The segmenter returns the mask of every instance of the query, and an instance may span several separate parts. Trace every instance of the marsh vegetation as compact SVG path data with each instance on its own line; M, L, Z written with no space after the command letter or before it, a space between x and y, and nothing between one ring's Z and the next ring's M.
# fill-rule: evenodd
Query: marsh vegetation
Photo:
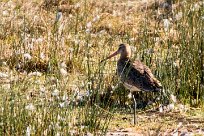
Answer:
M111 60L103 63L100 63L108 54L118 48L119 43L125 43L130 45L133 51L132 59L139 59L145 64L150 67L155 76L160 80L163 86L163 94L153 93L146 93L140 92L137 94L139 106L138 116L139 124L131 129L145 135L162 134L172 134L177 133L180 128L188 128L186 133L204 133L203 127L204 79L204 2L197 0L186 1L182 0L169 1L157 0L138 1L134 0L125 1L119 0L103 0L99 1L85 0L78 1L74 0L0 0L0 7L0 108L0 135L103 135L117 128L129 128L132 122L131 109L132 102L128 91L120 83L115 73L117 58Z

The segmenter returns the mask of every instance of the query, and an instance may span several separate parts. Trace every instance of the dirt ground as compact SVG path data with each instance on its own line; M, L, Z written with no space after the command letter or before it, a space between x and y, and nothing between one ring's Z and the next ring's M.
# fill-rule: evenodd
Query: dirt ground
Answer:
M181 112L180 109L175 109L171 111L166 112L152 111L141 112L137 113L137 123L134 127L133 122L133 115L129 114L130 115L124 114L116 115L113 120L116 120L113 122L111 122L111 127L107 134L107 136L147 136L151 135L156 136L187 136L200 135L198 136L204 135L204 119L203 112L200 108L196 109L189 108L186 112Z

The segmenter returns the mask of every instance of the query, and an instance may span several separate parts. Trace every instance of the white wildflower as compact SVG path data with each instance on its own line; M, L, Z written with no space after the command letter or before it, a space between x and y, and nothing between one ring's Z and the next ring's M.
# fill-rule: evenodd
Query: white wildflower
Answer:
M87 28L91 28L92 27L92 23L90 22L88 22L86 26Z
M68 100L68 98L67 94L64 94L62 98L63 102L64 101Z
M73 86L72 90L74 91L74 96L78 96L79 95L79 91L78 87Z
M40 92L45 93L46 90L44 86L40 87Z
M35 106L31 103L26 106L25 107L26 110L34 111L35 110Z
M45 54L41 52L40 55L40 57L43 61L45 58Z
M60 133L58 131L55 136L60 136Z
M31 129L29 125L26 129L26 136L30 136L31 134Z
M169 29L170 25L170 21L167 19L163 19L164 27L165 32L167 32Z
M161 105L160 104L159 111L161 114L164 110L163 111L163 106Z
M95 135L89 132L87 132L86 136L93 136Z
M75 129L71 129L70 131L69 129L70 135L72 135L73 136L77 134L77 131Z
M80 42L80 40L76 39L74 41L77 46Z
M67 76L68 74L68 73L64 68L60 68L60 72L62 76Z
M122 12L114 10L113 9L113 14L112 14L115 18L117 16L118 17L122 15Z
M50 81L53 85L52 86L54 89L56 86L57 83L58 85L59 80L56 78L52 76L50 77Z
M90 29L86 29L86 33L90 33L92 31Z
M108 25L109 28L112 28L113 25L110 23Z
M191 10L194 11L199 11L200 7L201 6L197 3L195 4L194 5Z
M160 37L154 37L154 41L157 42L161 41L160 40Z
M147 48L146 53L149 54L147 55L152 54L154 53L154 49L152 48L148 49Z
M119 86L115 85L117 86L111 85L112 90L114 90Z
M177 21L181 19L183 15L183 13L182 12L178 12L175 16L175 17Z
M22 50L15 50L14 53L16 55L23 54L25 52Z
M61 117L58 113L57 118L57 120L61 120Z
M59 94L59 90L55 89L54 91L53 89L52 96L58 96Z
M178 128L182 126L182 122L178 122L180 123L177 125Z
M42 73L37 71L36 72L32 72L27 75L29 76L42 76Z
M39 16L35 15L33 18L33 22L37 22L39 20Z
M129 93L128 96L129 99L133 98L132 97L132 93Z
M62 12L57 12L56 16L56 20L55 21L57 22L61 20L62 20Z
M83 101L83 95L79 94L78 94L76 98L78 101Z
M174 108L174 104L172 103L167 106L168 110L173 110Z
M41 97L45 96L45 94L46 90L44 86L41 86L39 90L40 91L40 95Z
M83 130L85 127L86 126L82 125L79 127Z
M37 84L41 84L41 80L35 80L34 83Z
M37 43L42 43L44 39L41 37L39 38L38 38L34 41Z
M135 38L131 38L128 40L132 41L135 41Z
M152 105L153 103L153 101L150 101L146 104L148 105Z
M63 103L59 103L59 107L62 108L66 107L65 106L65 102L61 102Z
M95 22L99 20L100 18L100 16L98 14L97 16L93 18L93 22Z
M15 2L13 1L8 1L7 4L11 9L14 9L16 6Z
M86 96L89 97L90 97L92 91L90 90L91 91L87 90L86 92Z
M7 90L11 89L11 84L5 84L1 85L1 87Z
M71 14L69 14L69 18L72 18L74 16Z
M26 99L29 100L30 99L30 95L26 95Z
M81 6L80 3L78 3L74 5L76 6L75 7L76 9L80 7Z
M117 16L117 12L114 10L113 9L113 14L112 14L114 17Z
M7 64L7 62L3 61L2 64L4 66L8 65Z
M178 105L180 112L186 112L188 110L187 106L183 105L184 104L180 104Z
M176 95L175 97L172 93L170 96L171 100L175 103L177 102Z
M176 67L179 67L179 61L177 59L174 63L173 61L173 65ZM172 96L171 95L171 97L172 97ZM174 97L175 97L175 96L174 95Z
M60 67L63 68L67 68L67 66L65 62L63 61L64 62L60 63Z
M3 16L5 17L9 16L9 14L8 10L4 10L2 13Z
M204 16L203 17L202 15L201 20L204 20Z
M0 72L0 78L4 78L8 77L8 75L4 73Z
M72 52L74 51L74 48L69 48L69 51Z
M59 35L61 35L64 29L64 23L60 24L60 25L58 29Z
M20 62L16 64L15 68L17 69L21 69L22 66Z
M136 52L136 47L134 46L130 46L130 47L132 51L132 52Z
M33 45L33 41L32 43L28 43L27 46L28 48L32 50L34 46Z
M102 30L97 33L99 34L105 34L107 32L104 30Z
M178 106L180 110L182 110L186 107L182 104L179 104Z
M64 101L64 102L59 103L59 107L62 108L64 108L68 106L69 104L69 102L68 101Z
M61 129L61 127L58 122L54 124L55 129ZM58 133L59 133L59 132L58 131Z
M28 53L26 53L23 55L25 59L29 60L32 59L31 55Z

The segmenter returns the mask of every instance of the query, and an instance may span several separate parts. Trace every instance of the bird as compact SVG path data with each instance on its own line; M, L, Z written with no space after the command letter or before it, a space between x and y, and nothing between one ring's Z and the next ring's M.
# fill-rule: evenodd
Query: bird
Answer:
M103 62L119 54L120 54L120 58L119 59L117 62L117 74L120 80L126 89L130 90L130 91L132 94L132 96L134 104L134 126L136 123L136 112L137 104L135 99L134 92L142 91L149 92L157 92L161 91L162 87L162 86L161 82L157 79L155 77L151 71L149 67L144 64L139 60L131 61L131 49L129 45L125 44L120 44L118 50L113 53L101 61L102 62Z

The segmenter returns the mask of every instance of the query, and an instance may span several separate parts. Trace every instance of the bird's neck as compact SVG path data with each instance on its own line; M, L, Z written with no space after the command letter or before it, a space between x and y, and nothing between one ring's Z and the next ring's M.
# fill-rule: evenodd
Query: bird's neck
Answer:
M119 61L125 61L123 62L130 61L130 57L120 57Z
M125 55L127 56L125 56L121 55L120 58L120 60L130 60L130 56Z
M125 52L127 51L123 52L120 54L120 59L130 59L131 55L131 53L129 52Z

